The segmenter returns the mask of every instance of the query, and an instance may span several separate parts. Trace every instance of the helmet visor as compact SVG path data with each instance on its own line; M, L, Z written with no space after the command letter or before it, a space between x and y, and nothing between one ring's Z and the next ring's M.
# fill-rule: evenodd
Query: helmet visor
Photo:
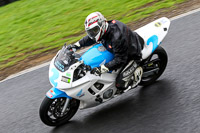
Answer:
M95 38L95 37L100 31L100 27L98 26L96 26L88 30L86 30L86 31L89 37L94 38Z

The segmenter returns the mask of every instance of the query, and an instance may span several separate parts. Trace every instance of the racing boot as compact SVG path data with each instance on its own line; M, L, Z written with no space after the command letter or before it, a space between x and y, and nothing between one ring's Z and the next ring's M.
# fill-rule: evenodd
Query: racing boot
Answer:
M134 73L133 77L134 75L133 85L130 87L134 88L137 87L137 86L140 82L142 78L143 71L142 67L138 66L135 70Z
M118 75L116 79L116 86L119 91L116 91L121 93L122 91L120 90L126 91L124 90L129 90L131 88L136 87L141 80L142 75L143 71L142 67L139 67L137 63L133 60L132 60L128 63L129 64L125 66Z

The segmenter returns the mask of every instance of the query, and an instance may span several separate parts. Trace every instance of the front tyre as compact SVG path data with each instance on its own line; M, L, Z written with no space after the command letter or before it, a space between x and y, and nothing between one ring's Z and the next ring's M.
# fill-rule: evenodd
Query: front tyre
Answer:
M48 125L49 126L58 126L63 124L67 122L74 116L78 109L80 102L79 100L73 99L70 100L68 105L64 112L62 111L65 104L67 98L61 97L62 98L50 99L47 97L45 97L40 107L39 114L40 114L40 118L44 124Z
M141 82L140 81L139 85L144 86L145 86L149 85L153 83L161 76L165 69L167 65L168 59L168 57L166 51L160 46L157 47L157 48L148 58L143 61L141 65L142 65L143 69L143 74Z

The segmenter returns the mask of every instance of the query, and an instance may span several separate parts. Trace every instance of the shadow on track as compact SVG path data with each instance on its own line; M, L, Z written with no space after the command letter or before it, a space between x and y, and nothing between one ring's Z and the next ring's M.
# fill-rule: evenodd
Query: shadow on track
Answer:
M150 123L155 121L157 115L163 115L157 113L165 111L169 106L164 102L170 102L167 100L174 100L176 93L173 86L171 86L170 81L165 80L161 81L158 81L152 85L147 87L144 87L130 91L127 95L126 93L118 97L115 101L111 100L108 104L106 103L95 108L84 110L88 113L84 117L80 111L78 119L74 119L66 124L59 127L54 128L51 133L66 133L64 132L77 133L81 132L84 133L89 132L93 133L112 132L133 132L134 128L138 127L142 128L142 125L146 125L150 120ZM163 116L163 119L167 119L167 116Z

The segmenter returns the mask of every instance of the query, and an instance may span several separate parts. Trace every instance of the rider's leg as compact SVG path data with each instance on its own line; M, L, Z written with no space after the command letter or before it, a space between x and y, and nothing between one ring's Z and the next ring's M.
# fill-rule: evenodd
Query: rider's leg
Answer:
M116 87L120 90L124 90L128 88L129 86L134 87L138 85L138 84L141 80L142 75L143 71L141 67L139 66L138 65L134 60L131 60L128 64L123 67L119 73L116 79Z

